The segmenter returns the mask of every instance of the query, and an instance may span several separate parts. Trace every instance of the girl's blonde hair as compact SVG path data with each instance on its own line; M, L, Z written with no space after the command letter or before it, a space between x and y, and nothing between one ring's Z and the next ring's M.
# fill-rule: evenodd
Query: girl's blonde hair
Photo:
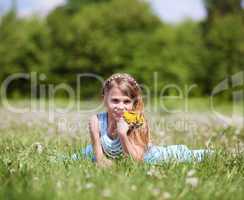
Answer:
M145 118L144 111L144 104L143 102L141 89L140 87L134 78L128 74L124 73L116 73L109 77L104 83L102 90L102 94L103 96L107 94L109 90L113 88L113 87L117 87L120 89L123 94L129 97L133 100L133 111L143 115L144 119ZM145 151L148 146L150 139L150 134L147 120L145 120L145 123L140 127L129 129L128 134L129 138L136 144L141 146L145 149Z

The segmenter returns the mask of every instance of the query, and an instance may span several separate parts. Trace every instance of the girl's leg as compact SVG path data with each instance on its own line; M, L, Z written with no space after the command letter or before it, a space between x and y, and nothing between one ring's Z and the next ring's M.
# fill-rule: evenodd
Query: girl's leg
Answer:
M214 151L206 150L192 150L188 149L188 147L184 145L171 145L169 146L164 147L162 146L151 146L149 150L145 153L144 160L145 162L155 164L159 162L169 161L171 160L175 160L179 162L185 162L198 161L202 161L205 155L210 154Z
M192 153L193 157L195 160L200 162L201 161L205 158L203 157L210 156L215 152L212 150L199 149L197 150L192 150Z

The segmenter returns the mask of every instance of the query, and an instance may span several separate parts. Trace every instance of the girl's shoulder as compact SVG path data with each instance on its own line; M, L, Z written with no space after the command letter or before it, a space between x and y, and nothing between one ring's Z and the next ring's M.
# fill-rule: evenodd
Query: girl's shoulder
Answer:
M108 119L107 118L107 112L105 111L103 111L96 114L96 115L99 121L102 120Z
M91 121L95 120L98 120L102 118L107 117L107 112L99 112L90 116L89 120L93 120Z
M96 114L94 114L90 117L88 121L89 123L89 125L96 124L102 124L100 123L105 124L103 123L107 122L107 112L100 112Z

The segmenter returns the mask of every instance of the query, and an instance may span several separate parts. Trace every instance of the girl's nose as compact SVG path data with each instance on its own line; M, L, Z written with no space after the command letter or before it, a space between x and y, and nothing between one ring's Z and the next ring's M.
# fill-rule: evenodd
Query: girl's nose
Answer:
M124 110L125 106L123 102L120 102L117 107L119 110Z

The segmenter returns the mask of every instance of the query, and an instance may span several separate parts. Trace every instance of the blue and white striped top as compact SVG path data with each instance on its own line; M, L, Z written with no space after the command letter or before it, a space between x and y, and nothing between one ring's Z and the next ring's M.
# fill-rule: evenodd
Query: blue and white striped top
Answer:
M97 115L99 123L99 128L100 140L103 151L107 157L108 156L110 158L118 158L123 152L122 145L118 136L116 139L111 139L108 135L108 113L106 112L101 112L97 114ZM89 144L86 148L81 150L82 155L86 157L92 157L92 160L95 160L95 156L93 151L92 144ZM73 157L74 159L78 159L79 155L78 157L77 154L74 154Z
M118 136L117 137L116 139L111 139L108 135L108 113L106 112L105 112L98 113L98 115L99 125L101 145L104 152L108 157L112 158L116 158L120 156L123 152L122 145Z

